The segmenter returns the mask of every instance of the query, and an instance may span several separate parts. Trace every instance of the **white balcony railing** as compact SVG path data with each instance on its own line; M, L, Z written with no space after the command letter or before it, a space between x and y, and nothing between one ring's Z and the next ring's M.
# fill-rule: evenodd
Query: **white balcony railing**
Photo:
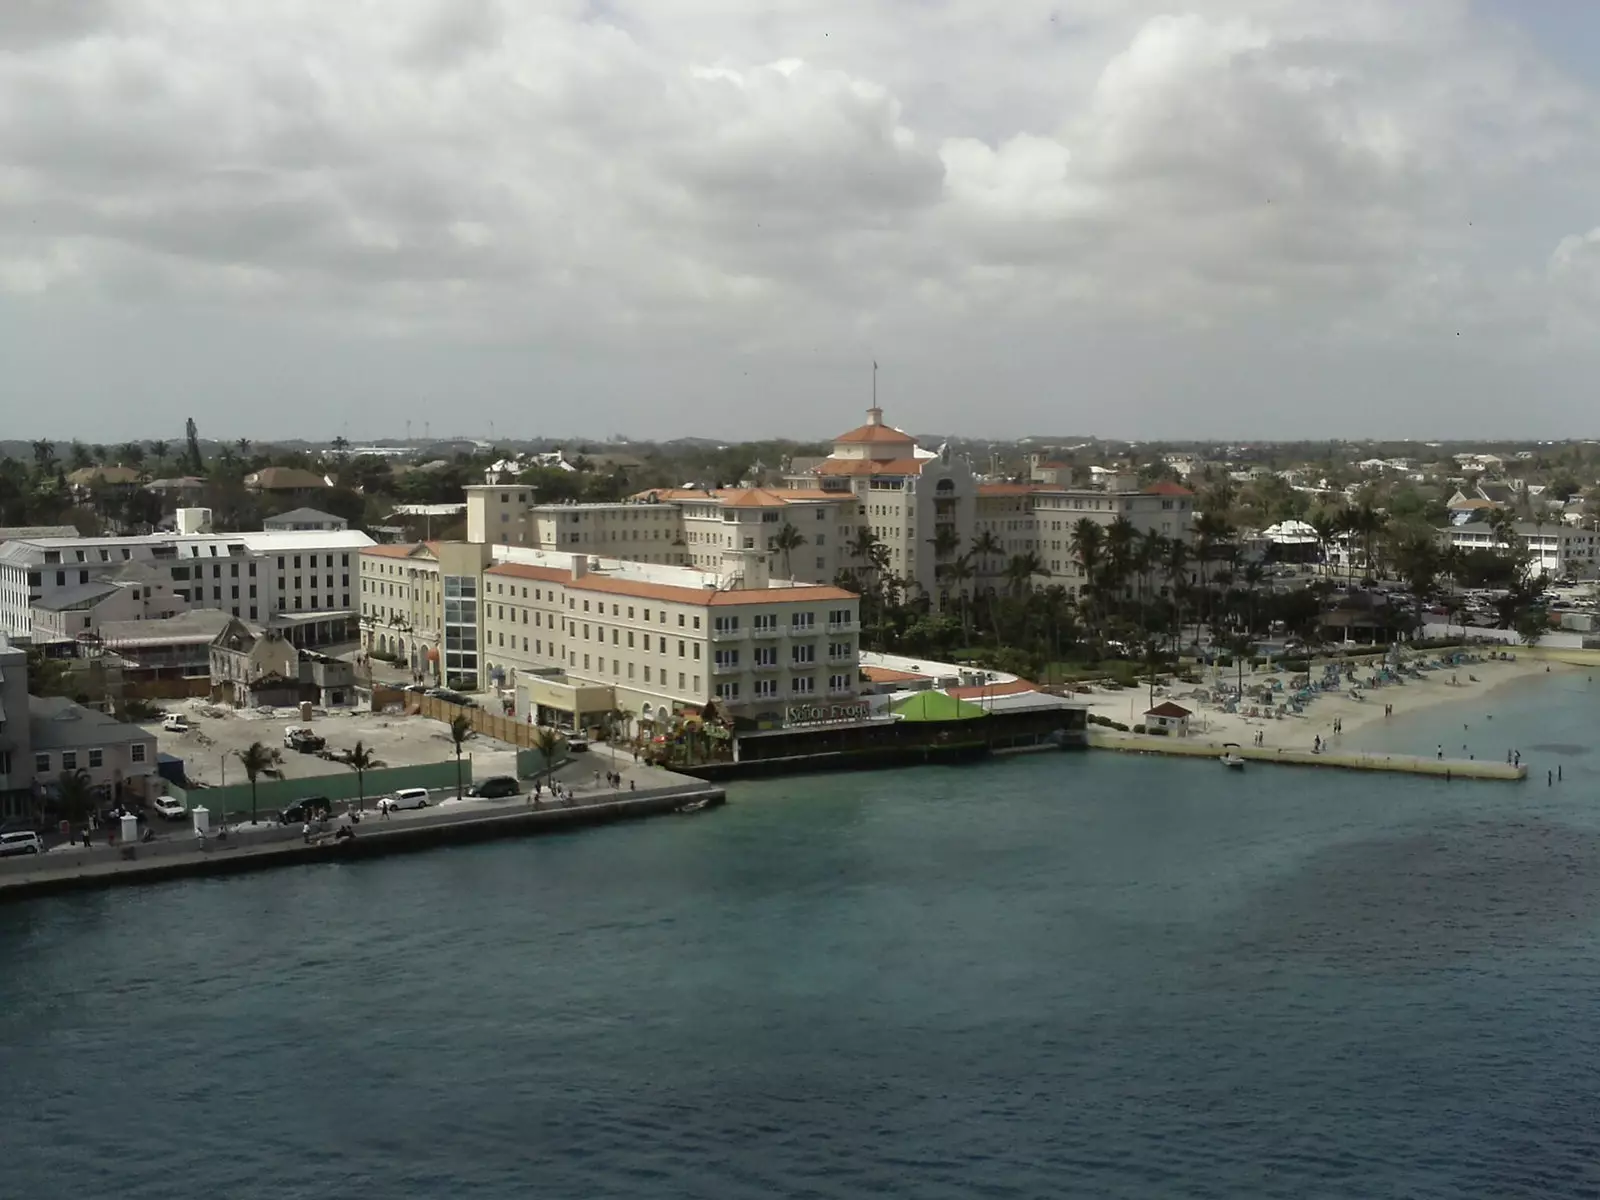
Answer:
M797 637L808 636L816 634L819 630L815 624L803 624L795 623L790 625L789 630L790 636Z
M756 639L773 639L781 637L783 633L782 628L775 624L764 626L757 626L752 629L752 636Z
M738 661L733 662L714 662L712 666L712 675L738 674L743 668Z
M829 622L826 630L830 633L838 633L853 632L856 627L855 622L851 621L845 621L841 622Z
M710 637L713 642L724 642L738 640L746 636L743 628L736 627L729 629L712 629Z

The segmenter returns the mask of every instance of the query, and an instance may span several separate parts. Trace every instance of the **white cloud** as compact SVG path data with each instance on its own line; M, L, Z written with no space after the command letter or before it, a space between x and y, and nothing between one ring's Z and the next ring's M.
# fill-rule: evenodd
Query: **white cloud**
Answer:
M895 337L932 355L959 326L965 353L1003 353L1025 330L1105 344L1108 320L1135 336L1168 324L1244 337L1259 319L1312 340L1423 338L1456 323L1492 340L1491 316L1520 340L1541 331L1553 295L1568 309L1600 308L1591 236L1560 242L1572 199L1594 181L1594 96L1463 3L1287 0L1200 3L1178 16L1151 2L950 0L924 7L785 0L754 8L728 0L509 3L504 0L234 0L113 0L67 7L27 0L0 14L0 288L21 303L191 301L253 315L290 314L347 334L407 332L449 341L503 340L642 357L695 345L704 355L797 354ZM952 395L931 408L952 425L967 409Z

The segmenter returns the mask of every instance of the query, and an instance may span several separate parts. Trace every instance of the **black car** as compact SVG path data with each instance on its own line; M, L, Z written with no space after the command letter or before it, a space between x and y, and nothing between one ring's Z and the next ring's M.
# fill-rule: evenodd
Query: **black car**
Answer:
M518 795L521 790L516 778L508 776L498 776L487 778L472 785L467 791L468 796L483 798L503 798Z
M331 802L326 796L315 796L299 799L279 814L280 824L303 823L314 819L323 818L331 814L332 806Z

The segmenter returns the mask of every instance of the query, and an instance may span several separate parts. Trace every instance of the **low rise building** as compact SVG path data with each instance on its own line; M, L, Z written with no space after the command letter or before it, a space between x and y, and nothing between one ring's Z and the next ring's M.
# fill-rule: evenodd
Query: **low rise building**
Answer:
M856 594L831 586L774 583L764 575L765 557L752 551L742 573L744 586L725 590L695 571L643 570L633 564L533 551L510 551L484 571L481 602L484 670L489 684L513 692L526 677L548 678L555 672L578 687L610 687L617 711L645 719L714 701L735 720L782 721L787 707L824 701L853 701L858 693L859 604Z
M1463 552L1483 550L1504 552L1512 548L1504 535L1507 528L1529 558L1528 572L1531 577L1546 576L1553 579L1569 578L1583 580L1600 579L1600 533L1554 520L1548 522L1512 522L1505 526L1476 522L1452 525L1438 531L1440 542Z
M300 701L299 652L282 633L234 617L210 644L210 673L213 699L243 708L264 705L292 705Z
M124 723L62 697L29 697L28 714L34 788L45 792L57 784L62 774L83 773L91 785L112 799L119 798L126 787L142 793L140 782L157 772L156 737L138 725Z
M27 660L25 651L13 645L4 633L0 631L0 821L25 815L32 808L33 761L31 747Z
M62 592L111 577L127 564L140 564L159 572L174 597L189 608L214 608L240 618L284 626L300 645L354 636L353 584L360 551L374 543L364 532L346 530L296 530L230 534L166 533L127 537L34 537L13 539L0 546L0 628L17 638L33 637L33 606Z
M263 519L263 531L306 531L310 530L341 531L350 528L346 518L307 507L301 507Z

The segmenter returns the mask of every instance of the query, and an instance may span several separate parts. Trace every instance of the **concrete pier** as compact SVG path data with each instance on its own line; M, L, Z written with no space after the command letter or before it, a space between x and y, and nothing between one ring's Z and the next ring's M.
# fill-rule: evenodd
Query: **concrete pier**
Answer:
M53 893L145 883L177 878L232 874L281 866L337 861L424 850L447 844L519 837L677 812L701 800L708 809L725 803L725 791L716 785L696 783L648 791L604 793L578 801L530 803L527 796L482 804L437 807L384 820L369 809L352 839L336 840L326 834L308 845L298 825L236 828L226 839L208 838L204 846L193 835L176 835L134 845L59 847L41 856L0 859L0 902Z
M1303 749L1244 746L1235 747L1237 753L1249 762L1394 773L1466 780L1520 781L1527 778L1527 767L1490 760L1467 760L1351 750L1315 752ZM1219 760L1224 749L1220 744L1156 735L1125 733L1092 728L1088 737L1091 749Z

